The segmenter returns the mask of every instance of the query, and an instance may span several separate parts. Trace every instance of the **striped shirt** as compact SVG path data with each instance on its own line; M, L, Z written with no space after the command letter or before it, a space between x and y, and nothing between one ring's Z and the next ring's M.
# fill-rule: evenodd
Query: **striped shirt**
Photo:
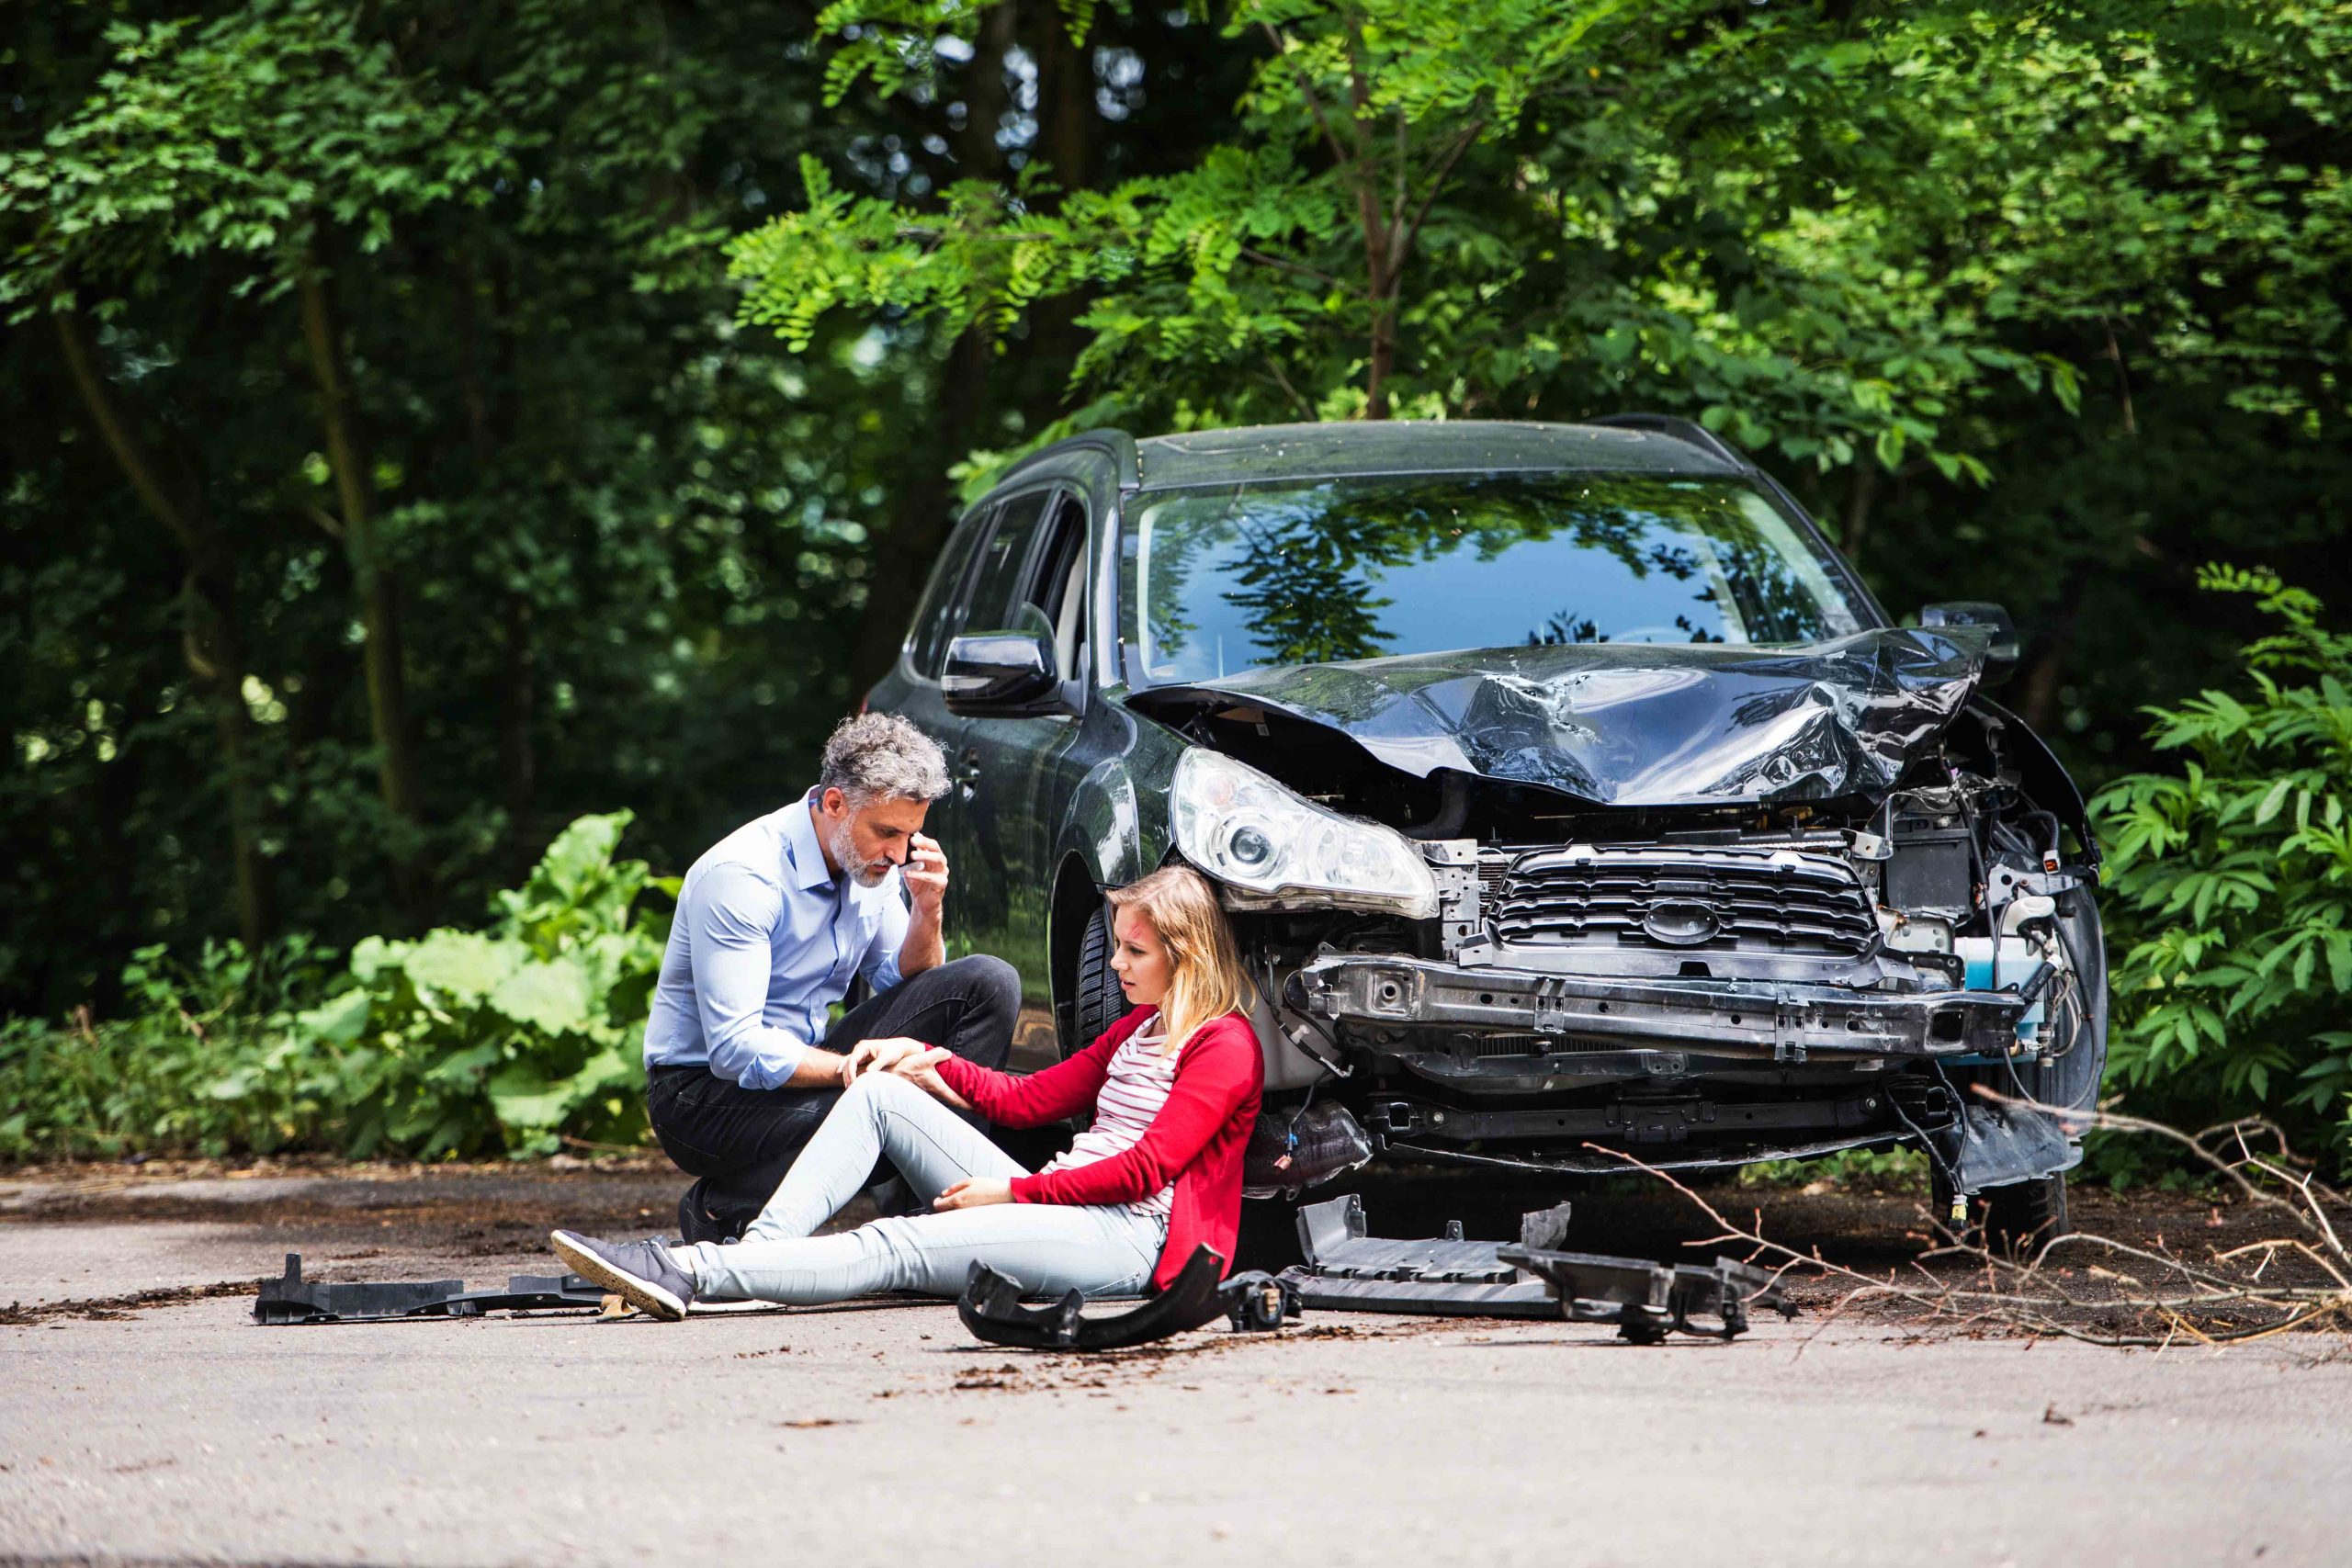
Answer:
M1121 1153L1136 1145L1165 1105L1172 1088L1179 1052L1162 1053L1167 1041L1165 1021L1156 1011L1112 1055L1097 1100L1093 1123L1076 1137L1070 1148L1042 1168L1046 1172L1082 1167ZM1133 1213L1164 1218L1170 1213L1173 1183L1150 1196L1124 1206Z

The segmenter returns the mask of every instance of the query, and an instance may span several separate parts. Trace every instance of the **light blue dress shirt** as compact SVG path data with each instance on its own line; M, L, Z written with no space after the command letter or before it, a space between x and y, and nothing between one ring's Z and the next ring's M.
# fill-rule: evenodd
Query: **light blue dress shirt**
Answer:
M646 1066L706 1064L712 1073L755 1090L786 1083L805 1052L826 1033L828 1010L843 997L854 975L862 974L876 994L899 983L899 953L910 922L898 871L869 889L828 869L810 818L814 789L806 797L736 829L700 857L684 876L643 1041Z

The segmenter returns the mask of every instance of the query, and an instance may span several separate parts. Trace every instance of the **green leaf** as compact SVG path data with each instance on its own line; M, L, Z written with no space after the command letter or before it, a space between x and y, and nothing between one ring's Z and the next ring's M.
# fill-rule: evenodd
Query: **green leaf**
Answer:
M528 953L521 943L454 930L435 930L413 943L394 944L390 960L415 984L467 1003L483 999L525 961Z
M568 956L552 961L526 961L498 982L488 998L491 1008L510 1019L550 1035L584 1031L592 1025L596 994L585 966Z
M356 1041L367 1026L370 1011L370 996L365 988L355 987L311 1010L298 1014L294 1022L303 1035L336 1045L347 1045Z

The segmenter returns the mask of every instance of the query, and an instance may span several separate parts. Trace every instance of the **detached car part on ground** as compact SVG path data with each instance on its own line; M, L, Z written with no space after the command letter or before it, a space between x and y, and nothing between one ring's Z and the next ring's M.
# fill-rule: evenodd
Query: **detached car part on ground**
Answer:
M1680 1267L1559 1250L1568 1216L1567 1205L1525 1215L1518 1246L1465 1240L1457 1223L1442 1239L1399 1241L1370 1237L1360 1198L1351 1194L1305 1208L1297 1220L1305 1262L1273 1276L1252 1270L1224 1278L1225 1260L1208 1247L1199 1247L1167 1290L1129 1311L1088 1315L1076 1291L1047 1307L1025 1307L1018 1282L975 1262L957 1304L964 1326L985 1342L1033 1349L1101 1351L1136 1348L1204 1325L1223 1314L1236 1333L1278 1330L1306 1309L1542 1319L1614 1325L1622 1337L1635 1344L1660 1344L1674 1333L1728 1341L1748 1331L1752 1308L1795 1315L1771 1274L1729 1258Z
M897 670L868 698L929 728L949 750L957 787L933 812L956 863L958 932L1023 967L1031 1048L1075 1049L1118 1012L1100 893L1177 857L1217 879L1261 988L1269 1111L1248 1165L1253 1194L1298 1193L1364 1158L1543 1175L1719 1166L1906 1143L1929 1154L1939 1204L1967 1194L1996 1240L2061 1232L2075 1129L1979 1096L2087 1108L2106 1057L2106 987L2095 841L2077 791L2044 744L1983 689L2015 662L2015 633L1995 605L1936 605L1899 628L1783 490L1697 426L1644 416L1585 426L1464 423L1278 427L1137 440L1107 432L1057 445L1019 466L955 530Z

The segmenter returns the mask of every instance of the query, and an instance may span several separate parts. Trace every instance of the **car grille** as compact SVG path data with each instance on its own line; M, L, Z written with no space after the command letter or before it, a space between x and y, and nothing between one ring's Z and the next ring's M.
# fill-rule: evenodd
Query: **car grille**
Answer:
M1580 845L1556 850L1485 852L1481 860L1482 903L1505 943L1612 946L1699 953L1748 950L1847 959L1862 958L1875 948L1879 929L1863 890L1843 859L1784 849L1743 848L1596 847Z
M1589 1038L1521 1032L1477 1034L1464 1033L1454 1037L1454 1053L1457 1056L1476 1059L1520 1057L1592 1052L1621 1052L1629 1048L1624 1042L1604 1038Z

